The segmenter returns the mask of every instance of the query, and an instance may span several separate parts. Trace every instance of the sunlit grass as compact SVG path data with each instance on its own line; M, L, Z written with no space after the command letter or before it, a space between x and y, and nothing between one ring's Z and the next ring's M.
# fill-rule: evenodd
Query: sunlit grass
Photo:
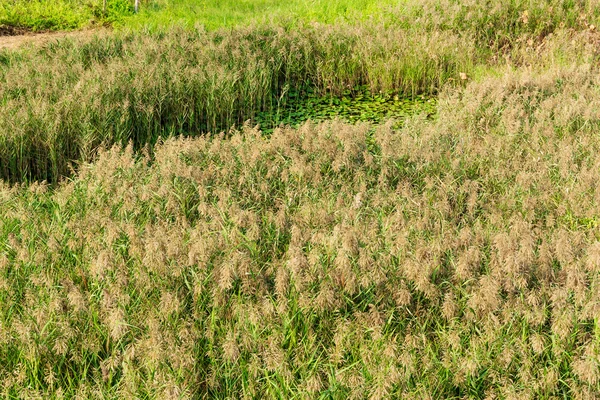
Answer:
M341 2L237 2L206 2L201 10L178 1L152 9L143 1L142 14L122 23L118 34L49 41L42 45L0 52L0 283L0 395L6 398L427 399L594 399L600 392L600 133L599 3L594 0L502 1L420 0L396 5L389 14L369 18L382 3L353 2L353 11Z
M436 121L421 115L408 119L403 128L334 122L277 130L268 138L250 127L225 135L188 139L170 139L156 146L153 156L136 154L131 147L102 151L94 164L84 164L77 175L53 188L40 184L0 187L0 385L6 397L91 397L96 393L113 398L466 398L591 398L600 390L598 313L600 270L598 166L600 159L598 71L588 66L554 67L544 71L512 71L441 94Z
M0 26L11 26L34 31L41 31L72 30L102 25L111 24L133 13L132 3L128 0L107 0L106 8L105 10L103 0L7 0L0 2Z
M135 28L163 28L175 24L189 27L203 26L207 29L245 25L257 22L261 23L280 24L284 21L289 24L301 22L310 22L333 23L343 21L351 21L358 22L369 18L381 16L387 10L390 5L397 5L399 1L385 0L292 0L288 1L274 0L230 0L172 1L158 0L145 5L139 15L124 18L120 25Z
M65 0L9 0L0 3L0 25L17 26L34 30L69 30L101 24L130 29L167 29L175 25L190 28L201 26L211 30L224 27L242 26L254 23L280 23L285 20L288 24L303 22L335 23L341 21L359 21L379 16L387 10L390 5L397 5L398 1L386 0L292 0L288 1L272 0L142 0L139 13L134 15L133 0L107 0L106 11L102 0L87 0L83 1Z

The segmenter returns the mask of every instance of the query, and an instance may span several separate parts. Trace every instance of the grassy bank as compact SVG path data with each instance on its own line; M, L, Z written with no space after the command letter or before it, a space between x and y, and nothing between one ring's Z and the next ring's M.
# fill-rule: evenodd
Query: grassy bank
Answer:
M106 0L106 6L103 0L5 0L0 5L0 25L16 27L33 31L50 30L70 30L105 25L121 28L166 30L174 26L192 28L201 26L209 30L226 27L243 26L259 23L279 22L283 19L290 21L332 23L340 21L359 21L380 15L390 6L398 2L390 0L334 0L324 1L290 0L286 1L274 0L178 0L174 1L156 0L141 0L138 14L134 14L134 0Z
M108 0L104 9L103 0L5 0L0 3L0 27L15 27L22 31L47 31L70 30L85 28L101 25L109 25L121 21L126 17L134 14L133 3L127 0Z
M41 185L2 187L0 194L0 377L4 395L19 397L78 396L181 398L590 398L600 390L598 363L600 326L598 322L600 251L598 170L600 166L598 73L589 65L514 72L510 69L440 97L436 121L414 117L399 132L380 125L373 135L369 126L328 123L276 131L269 139L250 129L228 136L170 140L156 148L154 161L136 158L131 149L104 151L95 164L83 166L77 177L53 190Z
M593 0L576 1L568 0L546 0L534 2L528 0L490 1L486 3L457 0L419 0L415 1L373 0L240 0L140 0L140 13L134 14L134 0L106 0L106 9L103 0L5 0L0 5L0 25L13 26L34 30L67 30L98 25L111 25L117 28L167 30L174 26L192 28L200 26L210 30L261 24L301 23L316 22L329 24L342 22L359 23L375 18L383 18L392 24L400 22L406 27L425 28L431 30L453 30L457 32L476 31L478 36L489 44L493 42L509 43L516 33L533 33L543 36L559 27L574 28L587 24L594 24L598 27L599 5Z
M399 2L392 0L292 0L287 1L273 0L207 0L195 1L177 0L173 1L155 0L144 4L139 14L129 16L116 24L117 28L146 29L161 29L175 25L181 27L193 28L199 26L212 30L219 28L245 26L258 23L262 24L279 25L284 21L299 23L316 22L330 24L340 22L358 23L385 14L390 7Z

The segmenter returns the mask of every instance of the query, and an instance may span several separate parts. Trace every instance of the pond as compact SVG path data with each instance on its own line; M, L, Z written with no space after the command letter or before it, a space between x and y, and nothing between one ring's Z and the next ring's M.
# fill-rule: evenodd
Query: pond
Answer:
M324 95L309 91L290 93L269 111L258 113L256 118L252 122L259 124L264 133L270 134L274 128L281 126L290 126L295 127L309 120L316 121L338 118L352 123L362 121L378 124L394 118L398 127L402 125L403 120L412 115L425 113L429 119L435 116L437 103L435 97L431 96L419 95L409 98L403 98L391 93L372 93L362 86L352 91L348 90L340 96L329 94Z

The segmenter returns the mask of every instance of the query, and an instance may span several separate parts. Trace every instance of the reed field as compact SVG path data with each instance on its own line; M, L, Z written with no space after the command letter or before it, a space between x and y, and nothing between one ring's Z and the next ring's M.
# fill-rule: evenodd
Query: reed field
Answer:
M163 28L135 25L93 36L72 37L0 52L0 396L6 398L317 399L600 399L600 32L600 0L499 1L414 0L371 7L367 1L352 3L367 14L343 14L342 3L316 3L304 20L279 18L284 3L274 2L269 24L234 14L219 27L188 23L168 25L178 19L156 8ZM269 2L255 1L257 11ZM307 1L296 10L311 10Z
M435 92L443 83L471 65L469 45L462 45L457 36L439 35L435 38L398 29L380 33L381 25L360 27L345 26L309 27L289 30L269 27L242 28L230 33L180 30L147 36L136 34L65 40L22 52L6 51L0 54L0 148L0 177L9 180L35 179L53 181L68 173L72 161L89 161L99 145L132 142L136 149L155 142L160 136L189 135L219 131L255 118L259 112L275 112L286 103L290 92L301 93L310 88L313 92L341 94L362 84L372 91L394 92L404 96ZM429 45L430 56L421 57L421 49ZM457 47L466 47L463 51L457 52ZM420 41L421 48L414 47Z
M598 7L588 2L565 1L533 4L527 10L521 2L499 2L483 8L478 2L470 4L424 0L420 7L410 2L361 23L355 21L332 24L300 23L275 25L255 24L234 29L215 30L174 28L163 31L134 31L66 39L20 50L0 50L0 160L0 178L10 181L43 180L54 182L69 172L74 163L91 160L98 146L132 142L136 149L156 142L158 138L181 134L190 135L220 131L256 118L260 113L277 114L290 101L289 94L308 92L338 95L362 86L373 92L413 98L418 95L435 96L445 86L461 87L465 78L475 78L507 63L518 66L535 51L575 32L589 31L600 15Z

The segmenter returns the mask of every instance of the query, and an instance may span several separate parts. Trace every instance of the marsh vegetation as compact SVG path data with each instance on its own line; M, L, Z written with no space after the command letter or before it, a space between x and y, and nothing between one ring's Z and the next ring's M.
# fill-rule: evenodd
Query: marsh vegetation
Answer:
M373 17L337 23L254 24L215 30L180 28L119 32L109 36L76 38L0 52L0 314L0 385L6 398L292 398L321 399L448 398L517 399L596 398L600 388L600 80L598 57L600 3L593 1L482 1L418 0Z

